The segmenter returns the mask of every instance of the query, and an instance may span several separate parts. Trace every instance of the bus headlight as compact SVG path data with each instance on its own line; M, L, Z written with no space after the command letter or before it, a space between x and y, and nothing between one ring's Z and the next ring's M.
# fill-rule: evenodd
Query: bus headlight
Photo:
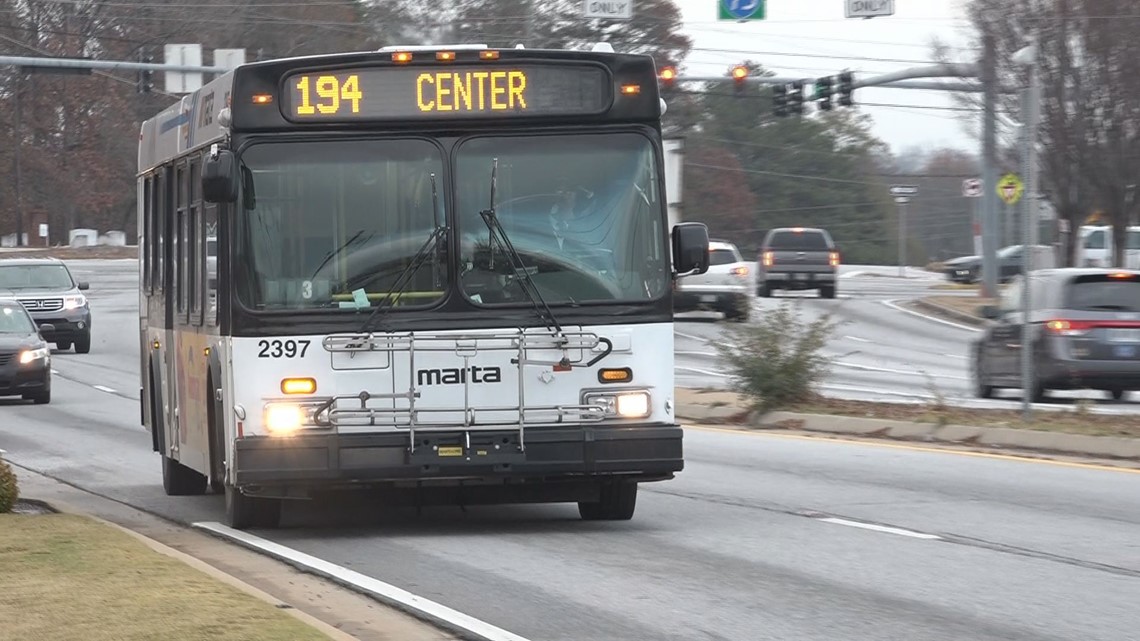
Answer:
M631 418L647 418L652 412L650 393L644 390L589 392L584 395L584 404L602 407L606 417Z
M267 429L274 435L285 436L291 435L303 427L306 419L306 412L300 405L283 403L267 404L264 413L264 423Z

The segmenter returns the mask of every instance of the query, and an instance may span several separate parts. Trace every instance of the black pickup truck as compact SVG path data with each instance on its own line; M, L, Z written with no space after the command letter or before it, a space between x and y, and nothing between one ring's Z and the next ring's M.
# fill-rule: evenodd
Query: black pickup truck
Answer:
M822 298L834 298L836 294L838 268L840 263L840 253L828 232L822 229L797 227L772 229L767 233L760 250L757 281L758 296L769 297L773 289L788 290L818 290Z

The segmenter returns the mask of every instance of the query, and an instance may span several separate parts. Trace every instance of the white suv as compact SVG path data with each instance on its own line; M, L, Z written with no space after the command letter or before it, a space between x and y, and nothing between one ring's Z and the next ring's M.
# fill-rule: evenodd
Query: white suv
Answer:
M726 319L743 322L748 320L753 302L753 295L756 289L753 270L732 243L714 240L709 242L710 264L707 273L680 277L675 282L674 311L679 312L697 310L711 310L723 312Z

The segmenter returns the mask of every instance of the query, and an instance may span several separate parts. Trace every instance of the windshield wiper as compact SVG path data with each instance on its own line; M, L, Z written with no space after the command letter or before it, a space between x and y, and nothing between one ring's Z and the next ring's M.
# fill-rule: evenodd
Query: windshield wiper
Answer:
M435 218L435 227L429 236L413 257L412 261L400 273L397 279L389 289L384 298L388 303L387 307L382 305L383 299L362 325L361 332L367 332L374 321L382 321L390 309L395 306L395 300L410 283L411 279L441 240L446 237L447 228L439 213L437 187L435 173L429 174L432 192L433 213ZM439 272L436 268L435 279L438 283ZM440 254L436 253L437 259Z
M497 217L495 209L498 161L496 157L492 162L490 193L490 208L479 213L489 231L489 241L498 246L509 259L511 268L515 273L521 288L530 300L539 318L564 341L566 340L562 327L531 278L530 274ZM494 247L491 247L490 258L493 261Z
M328 253L322 261L314 270L310 278L314 278L324 266L354 243L363 235L365 230L358 231L347 240L339 247L333 251ZM369 240L376 234L372 231L363 241Z

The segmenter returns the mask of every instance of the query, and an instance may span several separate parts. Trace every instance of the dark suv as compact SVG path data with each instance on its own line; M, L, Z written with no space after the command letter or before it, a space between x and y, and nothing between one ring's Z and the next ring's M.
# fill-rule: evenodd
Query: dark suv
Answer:
M91 336L91 311L87 300L82 292L89 287L87 283L75 280L64 262L53 258L18 258L0 260L0 297L15 298L22 304L42 331L43 337L62 350L70 349L74 342L76 353L84 354L90 352Z
M1093 268L1066 268L1031 272L1028 280L1018 275L1002 294L1000 306L983 306L982 314L994 321L973 346L972 360L976 396L990 398L996 388L1022 388L1021 364L1022 320L1025 315L1021 306L1022 287L1029 283L1031 311L1028 316L1029 340L1033 363L1029 392L1032 402L1042 402L1049 389L1094 389L1106 391L1119 400L1129 391L1140 390L1140 271Z
M774 289L789 290L806 290L817 289L823 298L834 298L836 294L837 276L840 259L839 250L826 230L815 228L774 228L767 233L760 249L757 279L757 291L759 296L768 297Z

